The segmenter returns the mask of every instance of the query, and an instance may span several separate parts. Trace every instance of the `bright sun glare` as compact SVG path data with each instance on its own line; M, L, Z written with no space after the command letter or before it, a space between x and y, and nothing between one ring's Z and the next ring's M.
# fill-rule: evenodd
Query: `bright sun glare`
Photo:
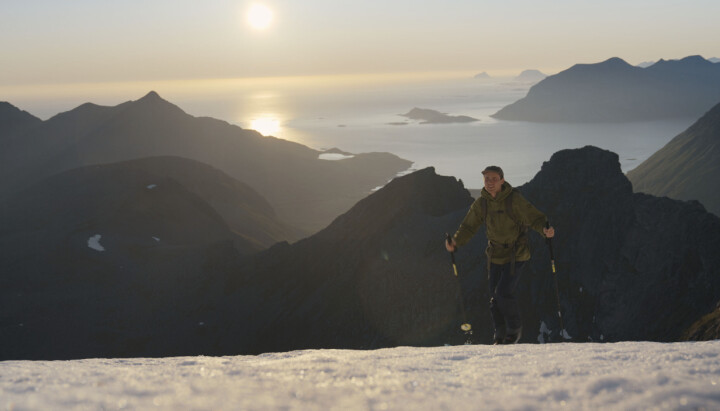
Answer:
M273 20L273 13L271 9L264 5L260 4L254 4L249 8L247 15L247 20L251 27L260 30L268 28L271 24Z
M268 116L266 117L262 117L251 120L250 128L256 130L261 134L265 136L276 135L280 130L280 122L277 118Z

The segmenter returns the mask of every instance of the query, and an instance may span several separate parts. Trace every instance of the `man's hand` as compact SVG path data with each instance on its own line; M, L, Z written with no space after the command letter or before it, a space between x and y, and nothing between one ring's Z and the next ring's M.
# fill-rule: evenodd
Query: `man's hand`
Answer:
M454 239L453 238L449 238L451 239L446 240L445 244L448 252L455 252L457 248L457 245Z
M550 228L543 228L543 232L546 238L553 238L555 234L555 231L553 227L548 227Z

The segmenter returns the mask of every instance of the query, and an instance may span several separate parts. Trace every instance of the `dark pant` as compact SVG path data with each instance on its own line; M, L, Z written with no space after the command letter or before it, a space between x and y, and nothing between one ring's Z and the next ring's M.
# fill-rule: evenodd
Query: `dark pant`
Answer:
M495 337L502 339L505 335L518 334L521 329L521 323L519 307L515 294L524 262L515 262L514 275L511 271L511 263L500 265L491 263L489 275L490 307L492 317L495 329Z

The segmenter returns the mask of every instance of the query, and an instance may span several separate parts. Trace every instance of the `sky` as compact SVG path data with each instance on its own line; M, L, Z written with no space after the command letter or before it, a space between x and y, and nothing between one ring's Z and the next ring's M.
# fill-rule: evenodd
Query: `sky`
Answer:
M719 2L712 0L608 0L603 2L582 0L535 1L423 0L254 0L127 0L115 2L90 0L1 0L0 5L0 86L77 83L353 74L456 71L487 72L493 75L515 75L525 69L538 69L551 75L578 63L596 63L617 55L632 64L699 54L707 58L720 56ZM272 11L272 19L266 28L255 28L247 19L248 10L257 2Z
M66 410L109 409L195 410L202 409L285 410L577 410L716 410L720 408L720 341L676 343L628 342L608 344L578 343L530 344L506 346L473 345L419 348L404 347L376 350L308 350L250 356L95 359L68 361L0 361L0 408L13 410L38 409Z

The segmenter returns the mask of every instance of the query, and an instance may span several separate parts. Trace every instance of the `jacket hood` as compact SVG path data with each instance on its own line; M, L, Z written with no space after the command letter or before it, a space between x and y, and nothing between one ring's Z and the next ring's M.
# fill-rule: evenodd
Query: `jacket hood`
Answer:
M491 194L484 187L481 191L481 197L485 198L489 201L504 201L507 196L512 192L512 187L506 180L502 185L502 189L497 195L494 199Z

